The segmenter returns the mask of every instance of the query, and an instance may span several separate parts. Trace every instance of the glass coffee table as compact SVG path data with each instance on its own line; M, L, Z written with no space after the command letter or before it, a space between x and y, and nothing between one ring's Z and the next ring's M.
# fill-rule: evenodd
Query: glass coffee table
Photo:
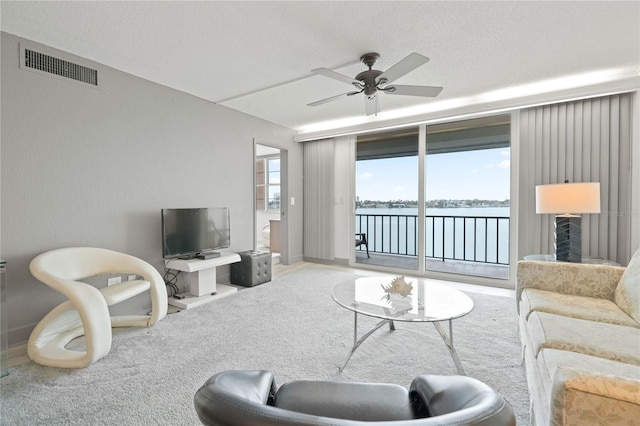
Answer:
M364 277L336 285L332 290L332 298L339 305L354 312L354 343L346 361L338 371L342 372L357 349L370 335L383 326L388 324L391 330L395 330L394 321L411 322L432 322L448 349L459 373L464 375L465 373L454 347L452 321L467 314L473 309L473 302L470 297L456 289L428 280L399 277ZM372 329L358 338L358 314L381 319ZM448 321L449 328L448 335L442 325L442 321Z

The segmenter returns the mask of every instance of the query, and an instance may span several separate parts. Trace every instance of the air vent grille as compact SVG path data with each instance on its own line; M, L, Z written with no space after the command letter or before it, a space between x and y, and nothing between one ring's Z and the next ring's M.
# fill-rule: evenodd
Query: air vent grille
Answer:
M97 70L93 69L67 61L27 49L25 49L25 65L26 67L53 74L96 86L98 85L98 79Z

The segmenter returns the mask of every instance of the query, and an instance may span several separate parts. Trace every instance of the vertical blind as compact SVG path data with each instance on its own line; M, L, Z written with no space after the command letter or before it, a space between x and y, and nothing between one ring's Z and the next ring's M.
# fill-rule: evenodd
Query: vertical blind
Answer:
M304 142L304 183L303 187L304 191L303 215L304 219L303 234L303 253L305 258L320 260L334 260L334 254L334 149L334 139Z
M519 207L520 235L518 250L519 258L530 253L554 253L553 215L535 214L535 185L568 182L600 182L601 192L601 214L582 214L582 255L614 260L626 266L632 253L629 235L631 227L631 176L632 94L622 94L571 102L535 107L520 111Z

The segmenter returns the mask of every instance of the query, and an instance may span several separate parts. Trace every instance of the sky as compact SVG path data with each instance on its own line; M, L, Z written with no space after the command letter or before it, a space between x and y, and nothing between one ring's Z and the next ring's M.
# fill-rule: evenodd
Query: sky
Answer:
M510 153L508 148L491 149L428 155L426 165L427 201L442 199L471 199L504 200L509 199L510 175ZM356 194L361 201L414 200L418 200L418 156L387 159L356 161Z

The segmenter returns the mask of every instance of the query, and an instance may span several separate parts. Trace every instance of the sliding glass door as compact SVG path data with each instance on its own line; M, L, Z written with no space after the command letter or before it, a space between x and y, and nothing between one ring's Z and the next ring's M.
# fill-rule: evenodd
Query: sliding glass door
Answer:
M479 276L498 279L508 279L509 275L510 147L510 116L502 115L426 126L425 172L425 270Z
M355 230L360 243L356 249L356 262L393 268L418 270L418 204L419 200L418 183L419 162L418 151L419 145L417 128L358 136L356 158L356 195ZM361 242L366 239L366 245Z
M429 271L470 275L508 280L509 248L510 140L510 115L491 117L431 125L358 136L356 147L356 195L355 232L366 236L368 246L361 244L356 248L355 262L392 268L415 270L423 274Z

